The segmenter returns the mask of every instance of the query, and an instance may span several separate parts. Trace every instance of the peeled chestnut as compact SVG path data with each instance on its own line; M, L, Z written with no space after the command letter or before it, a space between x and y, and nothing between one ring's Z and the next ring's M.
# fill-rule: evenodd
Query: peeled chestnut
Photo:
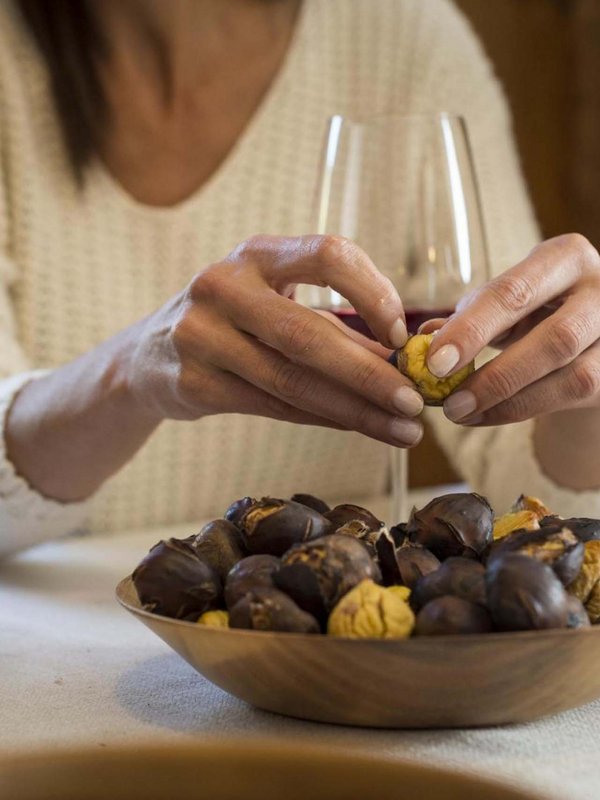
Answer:
M569 601L567 593L551 567L534 558L514 552L505 552L492 560L487 569L486 576L488 607L495 626L501 630L519 630L557 628L567 627L569 619Z
M488 611L477 603L473 603L458 597L449 595L445 595L436 598L427 603L417 614L414 635L422 636L486 633L492 629L492 622Z
M330 635L352 638L405 638L411 635L414 625L414 614L402 594L394 589L380 586L369 580L363 580L342 597L329 616L327 630Z
M235 524L225 519L218 519L207 523L195 537L191 543L193 548L200 557L214 568L223 582L231 568L245 556L245 549L242 542L240 531Z
M430 551L420 545L407 543L407 544L397 549L395 553L395 558L398 568L400 583L413 589L417 581L424 576L437 570L441 567L441 563L437 557Z
M577 577L583 562L585 549L584 545L569 528L565 527L558 530L549 527L545 527L538 530L530 531L516 531L497 541L491 546L487 559L488 566L496 556L509 552L516 552L530 556L550 566L566 587Z
M265 553L280 556L295 544L315 539L329 532L332 524L320 513L300 503L272 498L264 498L249 505L242 518L240 524L245 545L250 554Z
M299 503L313 509L321 514L325 514L330 510L330 506L324 501L319 498L309 494L295 493L297 494L292 495L291 500Z
M434 499L420 510L413 509L407 525L408 539L425 547L441 560L454 556L461 556L473 558L479 558L492 539L493 521L494 517L493 512L486 499L475 493L446 494Z
M294 546L283 556L281 569L274 575L274 581L277 587L288 594L301 608L314 616L324 625L330 612L343 595L364 579L371 579L378 583L381 579L379 569L362 543L349 536L335 534Z
M486 606L485 569L482 564L471 559L453 557L443 562L439 568L426 574L415 582L410 597L411 606L417 611L432 600L445 595L451 595L482 606Z
M224 514L224 518L233 523L239 527L242 518L245 513L256 501L255 499L248 496L246 496L232 503Z
M274 588L273 575L280 567L280 561L277 557L266 554L259 554L246 557L239 561L231 570L227 576L225 584L225 598L226 606L230 609L250 591L259 588Z
M384 527L384 523L376 517L368 510L360 506L349 504L342 504L336 506L324 515L331 523L332 527L330 531L334 532L339 528L351 521L358 520L365 524L371 531L378 531Z
M215 570L201 558L189 542L172 538L157 543L139 564L132 574L132 579L142 605L145 610L173 618L195 621L203 612L216 608L219 604L221 593L221 582Z
M261 587L252 590L234 605L229 614L229 627L255 630L304 633L319 633L319 626L314 617L300 609L286 594L273 588Z

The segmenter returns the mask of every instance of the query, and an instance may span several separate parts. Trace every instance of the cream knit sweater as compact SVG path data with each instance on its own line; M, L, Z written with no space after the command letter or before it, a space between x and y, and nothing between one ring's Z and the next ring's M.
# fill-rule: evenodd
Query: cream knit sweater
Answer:
M156 308L182 288L199 268L226 255L236 244L253 233L301 234L311 231L311 207L325 122L333 112L357 116L386 112L419 113L443 110L467 115L482 192L493 270L499 272L523 257L538 239L514 150L505 102L491 68L468 25L447 0L305 0L292 44L279 75L233 151L209 181L189 199L171 208L151 208L132 200L99 163L94 166L82 195L72 182L43 64L9 0L0 0L0 432L14 393L40 369L50 369L67 362ZM7 553L78 528L102 531L195 520L222 513L231 500L241 495L288 495L294 491L312 492L331 499L359 500L385 493L388 468L387 447L359 435L299 426L230 414L193 423L165 422L137 456L88 503L65 505L41 497L14 472L0 437L0 553ZM576 493L560 489L541 474L530 447L530 423L495 429L465 430L446 422L438 409L430 415L440 441L465 479L503 509L522 491L538 494L563 514L600 514L599 493Z

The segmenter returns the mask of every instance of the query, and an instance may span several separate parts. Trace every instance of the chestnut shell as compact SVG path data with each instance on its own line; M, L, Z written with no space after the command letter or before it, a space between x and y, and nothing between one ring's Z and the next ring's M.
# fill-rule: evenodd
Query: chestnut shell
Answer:
M486 606L485 567L475 560L456 557L445 560L438 569L427 574L417 580L413 587L410 598L410 605L417 611L432 600L440 596L451 595L482 606Z
M295 544L318 538L331 530L331 524L325 516L303 504L294 501L271 498L263 498L247 508L240 522L244 544L250 554L268 554L280 556Z
M473 603L458 597L450 595L443 595L428 602L419 612L417 616L413 635L424 636L485 633L492 630L492 621L487 610L477 603Z
M235 501L229 506L224 515L224 518L239 527L242 518L244 514L251 505L257 501L253 497L246 496Z
M309 614L302 610L284 593L274 588L260 587L249 592L230 609L229 622L230 628L236 628L256 630L303 633L318 633L320 629L316 620Z
M174 618L194 621L204 612L218 607L221 598L222 588L218 573L207 563L201 559L189 542L173 538L156 543L132 573L132 579L143 608L154 613Z
M341 504L336 506L324 515L331 523L331 533L335 532L338 528L354 520L359 520L365 524L372 531L377 531L384 527L384 523L372 514L369 510L357 505L349 504Z
M427 548L440 560L455 556L479 558L487 546L491 543L494 517L493 511L486 499L475 493L446 494L434 499L420 510L413 509L407 525L407 532L410 540Z
M274 556L266 554L256 554L242 559L233 567L227 576L225 584L225 603L229 610L250 591L259 588L275 588L273 577L274 573L280 568L280 559Z
M291 500L299 503L313 509L321 514L325 514L330 511L330 507L326 502L319 498L309 494L297 493L291 496Z
M192 546L201 559L205 561L213 567L223 582L231 568L246 555L239 528L233 523L225 519L217 519L206 524L191 542Z

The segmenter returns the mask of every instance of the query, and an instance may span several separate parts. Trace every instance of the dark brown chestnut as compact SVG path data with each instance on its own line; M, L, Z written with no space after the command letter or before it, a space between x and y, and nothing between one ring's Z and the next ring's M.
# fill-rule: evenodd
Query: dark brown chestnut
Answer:
M244 542L249 554L264 553L280 556L295 544L315 539L329 532L332 526L329 520L316 511L300 503L272 498L264 498L248 507L240 522Z
M407 525L407 532L410 540L427 548L440 560L455 556L478 558L492 540L493 520L493 511L486 499L475 493L445 494L433 500L420 510L413 509Z
M384 523L372 514L369 510L357 505L349 504L342 504L336 506L324 515L332 523L332 533L345 524L354 520L358 520L362 522L372 531L378 531L384 527Z
M233 566L246 555L239 528L233 523L225 519L218 519L207 523L195 537L191 543L197 554L205 561L213 567L223 583Z
M390 533L384 528L379 534L375 543L376 560L380 569L384 586L393 586L401 583L401 577L396 558L396 547L393 539Z
M399 523L393 526L388 530L395 544L396 548L400 547L404 544L408 537L407 530L407 523Z
M373 530L367 523L357 519L348 522L339 527L335 530L335 534L352 536L363 544L367 549L373 558L377 558L377 551L376 546L379 539L385 529Z
M218 607L221 597L221 582L215 570L200 557L189 542L172 538L157 543L134 570L132 579L142 605L145 610L170 617L194 621L205 611Z
M514 552L506 552L494 558L489 565L486 572L486 579L488 607L495 626L500 630L518 630L560 628L567 626L569 619L569 601L567 593L562 584L550 567L534 558Z
M256 501L254 498L247 496L233 502L224 514L224 518L231 522L239 527L242 518L245 513Z
M330 511L330 507L326 502L319 498L309 494L297 493L290 497L292 501L299 503L313 509L321 514L325 514Z
M364 579L371 579L378 583L381 579L379 570L366 549L359 541L349 536L334 534L293 547L283 556L281 569L273 576L276 586L290 596L301 608L314 616L324 626L330 612L343 595Z
M432 600L443 595L451 595L485 607L486 603L485 567L475 560L456 557L445 560L438 569L430 572L417 580L414 585L410 597L410 603L414 610L417 611Z
M493 559L506 552L516 552L530 556L550 566L563 584L567 586L575 579L579 572L583 562L585 550L584 543L567 527L562 527L557 530L554 526L547 526L535 531L516 531L493 543L489 550L486 563L490 565Z
M414 636L427 636L486 633L492 629L492 622L488 611L480 605L451 595L445 595L434 599L427 603L418 613L414 630Z
M429 550L419 545L408 543L397 549L395 553L395 558L398 568L400 583L413 589L417 581L424 576L436 571L441 567L441 563L437 557Z
M551 528L555 530L560 530L563 528L567 528L572 531L577 538L584 543L588 541L596 540L600 540L600 520L591 518L572 518L562 519L556 516L548 516L541 520L540 525L544 528Z
M318 624L314 617L302 610L284 593L273 588L264 587L254 589L248 593L234 605L229 614L229 628L237 628L264 631L270 631L304 633L318 633L320 629Z
M577 597L569 594L568 597L568 614L567 627L572 628L591 627L591 622L587 612L582 602Z
M225 584L225 600L227 608L230 609L250 591L259 588L275 588L273 576L280 566L280 561L277 557L266 554L249 556L239 561L231 570L227 576Z

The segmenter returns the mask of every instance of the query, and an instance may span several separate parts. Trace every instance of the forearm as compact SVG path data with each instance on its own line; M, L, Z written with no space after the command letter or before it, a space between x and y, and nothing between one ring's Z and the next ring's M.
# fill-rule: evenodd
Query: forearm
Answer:
M159 423L160 419L131 394L127 378L128 364L134 351L136 332L135 325L76 360L25 386L15 399L7 419L5 434L8 454L16 469L34 489L47 497L65 502L86 498L133 456Z
M534 433L534 445L536 457L543 472L556 483L569 489L584 490L600 488L600 408L563 411L536 418Z

